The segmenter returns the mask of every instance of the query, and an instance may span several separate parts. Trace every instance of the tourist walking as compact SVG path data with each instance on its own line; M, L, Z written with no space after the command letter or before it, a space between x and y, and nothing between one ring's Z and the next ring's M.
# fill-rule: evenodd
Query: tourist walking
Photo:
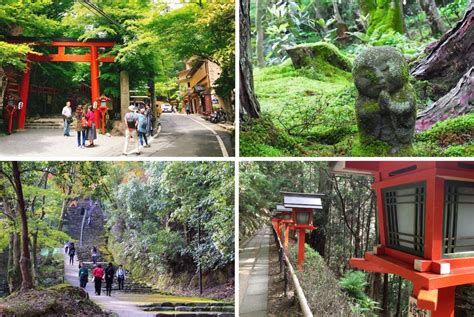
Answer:
M99 296L100 296L101 290L102 281L104 276L104 270L103 270L101 265L99 264L93 269L92 274L94 278L95 294Z
M84 265L82 261L81 261L79 265L79 275L80 287L84 289L85 289L86 286L88 282L89 272L88 268Z
M65 246L64 244L65 254L69 255L68 254L70 253L68 253L70 245L70 241L66 241Z
M140 112L138 115L138 124L137 128L139 137L140 145L139 150L143 149L143 147L151 147L148 143L147 136L146 137L147 131L147 119L145 115L145 108L141 108Z
M138 116L136 113L136 109L137 110L135 106L131 105L130 107L129 105L129 112L125 115L124 120L126 128L125 129L125 140L123 152L123 155L128 155L128 147L130 140L130 138L133 138L136 143L136 153L140 155L139 147L139 143L137 138L137 134Z
M125 270L123 269L123 265L119 265L119 266L116 272L117 280L118 284L118 288L119 290L123 290L124 288L125 274Z
M82 148L81 149L85 148L86 131L87 127L87 121L83 110L82 105L78 105L75 112L75 120L76 118L75 127L77 135L77 141L78 147Z
M153 115L151 107L147 104L145 107L146 126L147 135L151 137L153 134Z
M112 263L110 262L105 270L105 274L106 290L106 294L107 296L111 296L112 287L115 271Z
M190 113L190 106L189 102L187 103L186 104L185 108L186 110L186 114L189 115Z
M95 116L93 107L89 104L88 109L88 110L86 114L87 126L87 139L89 143L88 147L95 147L94 140L98 138L97 137L96 127L95 120Z
M96 264L97 263L98 253L97 249L94 245L91 250L91 256L93 264Z
M64 125L64 136L70 136L70 125L72 122L72 113L71 102L67 100L66 105L62 110L62 114Z
M76 252L74 243L70 243L69 250L68 255L69 253L69 261L70 265L73 265L74 263L75 252Z

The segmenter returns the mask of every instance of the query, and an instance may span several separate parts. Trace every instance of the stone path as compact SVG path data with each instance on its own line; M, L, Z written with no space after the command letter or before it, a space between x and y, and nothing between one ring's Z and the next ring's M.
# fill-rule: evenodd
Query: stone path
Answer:
M239 290L239 316L246 317L250 317L267 316L267 311L269 271L269 244L271 236L271 228L267 226L262 228L249 240L247 244L240 249L239 278L240 285Z
M128 148L129 156L123 156L124 136L107 136L100 134L95 142L95 147L82 149L77 147L76 131L71 129L71 137L63 137L63 129L28 129L22 132L18 132L8 136L0 132L0 159L27 158L58 159L67 158L114 157L126 158L149 157L213 157L234 156L233 141L230 133L220 125L213 124L203 119L198 115L162 114L160 119L161 125L160 133L148 141L151 147L142 149L140 155L135 154L134 149L136 144L134 139Z
M93 282L89 282L86 287L86 291L89 293L90 299L99 305L105 310L116 314L121 317L148 316L155 316L157 313L147 312L140 309L137 305L142 303L141 302L137 303L131 301L127 301L126 294L115 292L112 291L112 296L108 297L103 292L100 297L95 295ZM64 256L64 268L65 280L72 285L79 287L78 266L77 255L74 265L70 265L68 257Z

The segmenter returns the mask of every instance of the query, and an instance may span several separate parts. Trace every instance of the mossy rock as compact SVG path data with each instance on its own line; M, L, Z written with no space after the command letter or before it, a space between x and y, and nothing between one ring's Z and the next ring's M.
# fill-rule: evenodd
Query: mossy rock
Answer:
M349 59L340 52L337 47L332 44L324 42L316 42L318 43L305 44L301 44L291 48L287 49L287 51L292 61L295 68L312 67L317 67L321 62L325 62L335 67L345 71L350 72L352 68L352 65Z
M109 316L109 314L102 311L101 308L90 300L87 293L83 289L66 284L60 284L47 289L29 290L15 293L0 301L0 306L3 314L7 316L29 317L42 316L63 316L68 315L73 316Z

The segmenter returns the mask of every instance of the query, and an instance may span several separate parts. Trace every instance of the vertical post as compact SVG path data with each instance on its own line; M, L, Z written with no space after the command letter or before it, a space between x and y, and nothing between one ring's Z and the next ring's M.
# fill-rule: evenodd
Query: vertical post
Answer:
M298 247L297 266L299 271L303 271L304 259L304 252L305 236L305 232L304 228L299 230Z
M285 232L284 247L286 251L288 251L289 239L289 224L287 224L289 223L285 224Z
M201 236L201 221L202 207L199 207L198 209L199 213L198 224L198 247L200 250ZM203 292L202 279L202 269L201 262L201 258L200 256L199 263L199 286L200 294L201 296Z
M99 85L99 73L98 54L98 50L96 46L91 46L90 49L91 60L90 63L91 87L91 103L93 104L99 97L100 92ZM95 108L95 121L96 127L99 127L100 119L100 115L97 108L96 110Z
M441 288L438 291L438 300L437 307L436 311L432 311L431 317L454 317L455 297L455 293L456 285L451 287Z
M26 67L25 71L23 75L21 87L21 101L23 102L23 106L19 114L18 119L18 129L24 129L26 117L27 104L28 98L29 89L30 75L30 71L31 63L28 59L26 62Z
M130 106L130 102L129 81L129 75L127 71L124 70L120 71L120 115L122 120L128 111L128 107Z

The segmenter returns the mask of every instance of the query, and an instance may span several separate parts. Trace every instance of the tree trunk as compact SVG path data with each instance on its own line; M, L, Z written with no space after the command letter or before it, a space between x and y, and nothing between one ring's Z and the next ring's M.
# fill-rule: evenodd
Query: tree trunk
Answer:
M257 64L260 68L265 66L264 53L264 44L263 46L264 39L263 18L265 15L266 9L266 5L265 0L256 0L256 17L255 21L256 33L256 46Z
M338 6L338 0L332 0L333 9L337 27L337 40L343 44L343 45L347 44L349 37L347 34L348 28L347 24L344 21L341 15L340 14Z
M327 233L326 230L328 223L329 212L330 206L330 199L324 198L322 206L323 208L321 212L314 216L313 221L314 225L318 229L311 231L310 235L310 239L312 247L323 257L325 256L325 250ZM331 187L332 182L325 168L322 167L318 169L319 178L318 187L318 192L326 194L326 197L330 197Z
M21 233L22 251L20 261L20 269L22 278L21 291L33 288L33 283L31 274L30 269L31 262L30 258L29 243L28 222L21 180L20 176L19 165L18 161L13 161L12 164L13 177L15 185L15 190L17 198L18 204L18 210L20 215L21 221L21 226L22 230Z
M260 105L254 93L253 72L251 61L251 43L250 16L250 0L241 0L239 13L240 21L239 23L240 27L240 58L239 62L240 84L240 105L250 118L260 118Z
M367 32L372 33L377 30L381 32L392 30L402 34L405 34L405 27L403 11L402 0L359 0L359 5L364 15L369 14L369 18Z
M398 292L397 299L396 312L395 317L400 317L401 315L401 302L402 284L403 282L401 277L399 276L397 276L398 282Z
M32 232L31 254L32 264L32 268L31 273L32 271L32 277L33 285L37 285L38 283L37 279L38 275L38 253L37 255L38 247L38 231L36 230L33 234Z
M382 307L381 316L385 316L388 317L390 316L388 306L388 294L389 278L388 280L389 275L387 274L383 274L383 288Z
M9 292L12 293L18 290L21 286L21 276L19 263L20 263L21 250L20 235L16 232L11 234L10 235L9 252L8 271L7 278L8 282Z
M426 80L432 83L434 92L437 96L442 96L452 89L460 79L470 68L474 66L474 6L471 4L464 17L457 25L442 36L440 40L431 45L427 49L427 56L415 65L411 71L412 75L419 79Z
M459 81L456 86L448 93L431 105L419 113L417 114L416 129L418 131L422 131L428 129L436 123L451 118L469 113L474 110L474 65L467 72Z
M432 35L434 36L438 34L446 32L446 28L444 22L441 17L438 9L434 0L420 0L420 5L425 12L427 16L427 19L431 29Z

